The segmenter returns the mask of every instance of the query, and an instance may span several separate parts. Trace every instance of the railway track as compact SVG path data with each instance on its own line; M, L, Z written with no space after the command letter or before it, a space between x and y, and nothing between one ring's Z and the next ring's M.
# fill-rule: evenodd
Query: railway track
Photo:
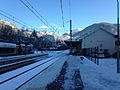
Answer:
M10 72L0 75L0 89L7 90L16 90L18 89L26 83L35 77L39 74L41 73L50 66L61 57L62 57L62 54L57 54L56 56L48 58L48 59L38 61L38 62L32 64L16 70L14 70Z
M33 56L25 55L13 57L8 58L0 59L0 66L3 65L17 62L27 59L29 59L38 57L47 55L49 54L40 54L42 55L39 54L37 55L31 55Z
M0 66L0 76L2 74L22 67L36 62L43 59L45 59L45 56L44 55L40 55L39 57L37 56L36 57L34 56L34 57L31 57L31 58L29 57L30 59L27 58L21 59L18 60L18 59L14 59L14 60L5 60L5 62L7 62L7 64L4 65L4 64ZM11 62L11 61L13 61ZM44 58L43 58L44 57ZM47 57L46 57L47 58ZM4 61L3 62L4 62ZM9 61L10 61L10 62ZM9 63L8 63L9 62Z

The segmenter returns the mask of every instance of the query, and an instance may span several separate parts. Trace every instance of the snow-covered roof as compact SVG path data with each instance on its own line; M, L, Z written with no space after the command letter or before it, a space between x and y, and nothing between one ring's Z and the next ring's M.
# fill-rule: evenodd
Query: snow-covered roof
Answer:
M0 48L16 48L16 44L3 42L0 42Z

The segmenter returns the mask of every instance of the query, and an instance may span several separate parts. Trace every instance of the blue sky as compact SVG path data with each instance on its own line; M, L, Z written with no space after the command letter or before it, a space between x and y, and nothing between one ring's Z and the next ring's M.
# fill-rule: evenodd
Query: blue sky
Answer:
M116 0L71 0L71 11L72 27L73 29L80 28L84 28L92 24L101 22L105 22L116 23ZM62 33L66 32L66 30L69 30L69 22L68 22L70 18L69 17L69 0L63 0L63 9L64 17L65 27L63 30L62 25L61 11L60 4L60 0L28 0L34 7L49 23L51 25L54 27L58 27L58 28L57 32ZM50 31L50 29L44 26L47 26L42 23L42 22L21 3L20 0L0 0L0 10L2 10L20 19L31 26L37 30L46 30ZM22 26L15 22L6 18L1 15L0 14L0 18L7 20L17 25L19 28L22 27ZM42 27L42 28L39 27L43 26Z

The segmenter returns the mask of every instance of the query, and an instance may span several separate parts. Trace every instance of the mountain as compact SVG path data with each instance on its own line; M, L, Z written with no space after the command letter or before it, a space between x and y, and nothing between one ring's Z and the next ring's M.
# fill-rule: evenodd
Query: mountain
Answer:
M3 25L3 27L8 26L10 26L12 29L13 30L16 32L18 32L18 28L13 24L12 23L2 19L0 19L0 29Z
M74 33L72 38L74 39L72 40L79 40L85 37L85 36L90 34L96 31L97 30L103 29L106 30L106 31L111 33L112 34L116 35L117 33L117 25L116 24L108 23L102 22L104 23L96 23L91 25L87 27L81 31L79 31L75 33ZM66 34L65 33L65 35L66 35ZM65 36L64 37L65 39ZM68 36L67 35L67 37L68 37Z
M65 40L69 40L70 38L70 31L67 32L62 35L64 41ZM72 32L72 37L75 37L81 30L82 32L82 30L78 28L79 29L73 29Z

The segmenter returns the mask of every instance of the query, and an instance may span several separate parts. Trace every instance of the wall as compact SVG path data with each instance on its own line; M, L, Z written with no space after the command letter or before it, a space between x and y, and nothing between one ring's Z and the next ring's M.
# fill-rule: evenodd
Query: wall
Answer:
M114 47L115 49L115 40L114 35L112 35L102 30L99 30L95 32L90 35L89 35L85 38L83 38L82 42L83 40L82 44L82 48L88 48L97 47L97 46L101 49L108 49L110 54L113 54L115 51Z

